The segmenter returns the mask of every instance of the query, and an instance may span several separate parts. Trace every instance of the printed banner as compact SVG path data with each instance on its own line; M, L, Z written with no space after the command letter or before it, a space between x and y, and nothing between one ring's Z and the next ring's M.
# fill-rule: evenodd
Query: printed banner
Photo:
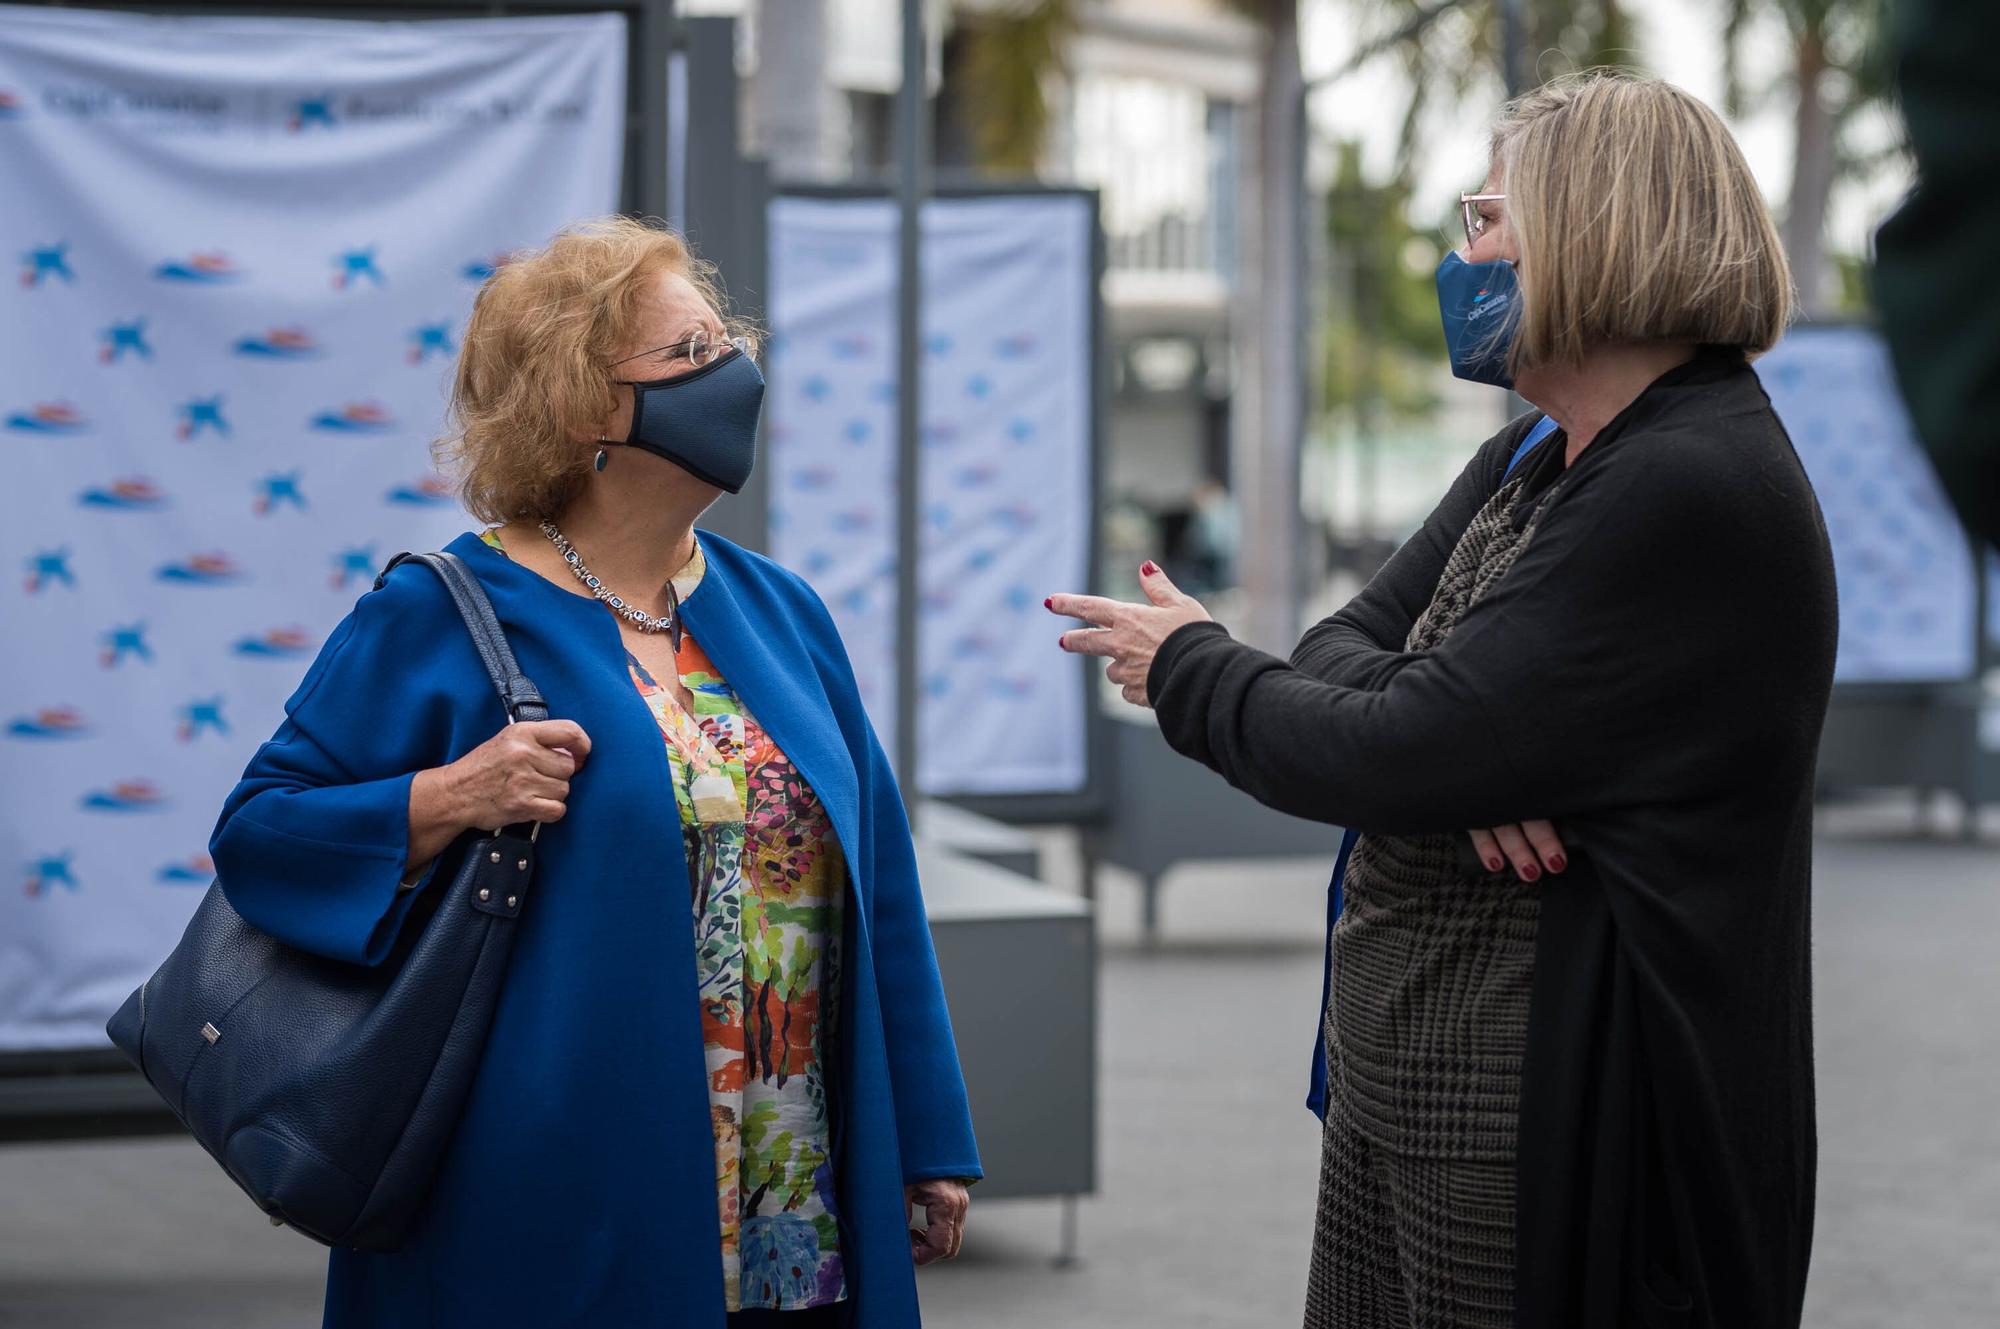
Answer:
M0 260L16 264L0 291L0 433L14 502L0 531L0 612L7 648L0 655L0 1050L103 1046L103 1021L169 950L212 875L205 848L221 803L327 633L397 550L436 548L469 523L429 465L427 445L441 426L442 393L474 291L508 251L541 242L563 222L616 210L621 169L627 36L619 16L426 23L170 18L0 6Z
M926 794L1036 794L1075 791L1086 782L1083 661L1055 645L1063 626L1041 607L1049 593L1086 589L1092 520L1093 310L1092 215L1086 199L1072 193L932 200L924 212L919 785ZM895 748L896 209L887 200L780 198L770 205L771 552L812 582L829 604L854 663L864 701L886 748Z
M1968 538L1916 440L1879 332L1859 327L1802 327L1756 363L1757 372L1810 477L1823 512L1833 552L1839 600L1838 682L1930 682L1968 679L1975 672L1980 582Z

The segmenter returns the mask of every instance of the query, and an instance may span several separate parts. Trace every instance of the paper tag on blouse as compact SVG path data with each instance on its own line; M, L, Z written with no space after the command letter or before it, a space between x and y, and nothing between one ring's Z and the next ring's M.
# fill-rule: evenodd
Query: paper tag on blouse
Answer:
M744 811L734 783L725 772L711 770L696 775L690 785L690 796L697 821L706 822L744 821Z

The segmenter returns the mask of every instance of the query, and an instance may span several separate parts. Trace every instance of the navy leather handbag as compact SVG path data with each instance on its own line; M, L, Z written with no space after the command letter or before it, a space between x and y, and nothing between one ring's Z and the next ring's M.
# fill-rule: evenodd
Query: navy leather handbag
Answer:
M447 853L460 858L454 877L446 877L447 860L413 905L395 945L380 966L362 966L297 950L251 927L229 906L226 881L213 882L173 953L109 1020L107 1032L200 1143L271 1218L328 1245L384 1251L397 1249L420 1211L471 1088L534 873L537 825L463 836ZM546 719L547 705L520 671L479 581L455 555L399 553L376 582L405 558L423 562L444 579L513 722Z

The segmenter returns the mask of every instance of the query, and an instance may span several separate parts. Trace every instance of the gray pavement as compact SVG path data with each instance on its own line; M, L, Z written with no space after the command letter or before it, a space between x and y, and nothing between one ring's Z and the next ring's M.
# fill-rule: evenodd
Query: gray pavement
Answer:
M1107 871L1103 909L1101 1193L1081 1205L1082 1262L1058 1269L1058 1210L1051 1201L975 1202L962 1258L921 1275L927 1323L938 1329L1034 1329L1297 1325L1300 1316L1317 1159L1315 1124L1301 1106L1317 991L1324 863L1190 866L1167 885L1165 943L1154 953L1138 949L1136 887ZM2000 931L2000 824L1982 847L1914 836L1905 803L1832 809L1823 816L1816 903L1816 985L1821 1142L1819 1227L1806 1321L1816 1329L1947 1328L2000 1325L2000 969L1990 956ZM0 1325L238 1329L316 1325L323 1251L263 1221L190 1143L150 1141L0 1148ZM1065 836L1051 836L1057 884L1069 883Z

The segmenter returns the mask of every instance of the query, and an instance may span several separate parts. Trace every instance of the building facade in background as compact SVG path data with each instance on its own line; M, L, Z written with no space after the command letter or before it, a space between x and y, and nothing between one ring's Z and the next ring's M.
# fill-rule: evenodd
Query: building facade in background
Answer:
M1111 356L1109 452L1105 463L1106 557L1117 593L1119 569L1148 555L1183 563L1207 559L1202 532L1228 528L1212 511L1231 474L1229 447L1245 236L1238 219L1254 213L1251 131L1259 70L1259 28L1221 0L1077 0L1055 66L1041 72L1049 113L1034 161L1039 182L1098 189L1107 245L1106 307ZM689 9L738 15L744 22L738 56L745 87L745 150L765 156L778 183L890 181L895 158L894 107L899 80L900 0L712 0ZM937 186L986 179L976 161L971 48L978 25L1016 7L991 0L931 0L928 7Z

